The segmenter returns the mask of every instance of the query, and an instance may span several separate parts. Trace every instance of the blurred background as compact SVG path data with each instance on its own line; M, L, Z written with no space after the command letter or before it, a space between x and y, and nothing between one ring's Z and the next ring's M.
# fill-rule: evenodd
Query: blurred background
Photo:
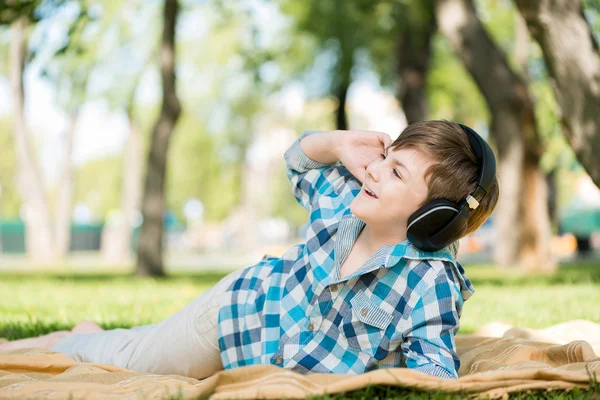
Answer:
M226 270L251 265L267 254L278 256L303 239L308 214L293 198L282 155L303 130L364 129L383 131L395 139L408 123L425 119L446 119L471 125L490 142L497 156L501 195L495 214L476 232L461 240L458 262L490 264L527 271L554 271L560 263L584 259L596 264L600 257L600 55L596 41L600 34L600 4L597 0L548 2L495 0L374 0L118 1L2 0L0 8L0 270L21 271L57 268L80 270L121 269L140 275L160 276L176 270Z

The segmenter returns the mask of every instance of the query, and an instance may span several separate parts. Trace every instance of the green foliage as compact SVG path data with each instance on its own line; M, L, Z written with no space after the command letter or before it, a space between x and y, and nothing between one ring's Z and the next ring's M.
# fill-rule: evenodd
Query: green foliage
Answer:
M422 41L425 36L425 32L430 29L432 24L434 25L433 4L431 0L416 2L404 0L382 0L377 2L373 12L373 16L369 23L373 32L373 36L366 47L374 70L378 73L382 85L395 90L398 81L399 43L406 40L411 41Z
M277 170L270 190L269 207L273 216L285 218L295 229L308 222L308 213L296 200L293 195L290 182L286 174L286 165L282 154L281 154L277 166ZM285 121L292 129L298 137L304 130L316 128L326 131L336 129L330 116L330 110L333 108L329 99L321 99L307 102L305 109L302 115L295 119Z
M205 209L204 220L220 221L226 217L238 200L240 187L237 183L237 169L241 167L234 161L223 161L223 146L219 137L212 136L204 130L202 122L193 117L188 113L184 113L178 123L175 134L172 139L168 164L167 193L169 208L175 212L179 217L183 218L182 209L186 201L191 198L197 198L203 202Z
M42 38L34 49L34 57L39 54L40 58L45 58L42 62L41 76L46 78L56 86L57 101L68 112L78 110L86 100L86 93L88 78L98 61L96 54L98 35L89 35L89 25L95 20L95 14L89 11L86 2L72 2L59 11L54 19L62 22L61 27L63 31L63 41L48 58L44 51L50 46L47 32L41 33ZM76 12L71 12L72 8Z
M13 136L12 129L13 129L12 122L10 118L5 117L0 120L0 151L2 155L0 158L0 220L5 219L14 219L19 217L19 211L21 203L20 197L17 185L18 173L18 168Z
M597 0L583 0L582 3L583 9L583 13L588 23L595 38L596 42L600 41L600 2ZM598 47L597 43L596 46Z
M475 83L464 67L461 61L455 56L446 40L441 35L437 34L433 37L432 46L433 56L431 61L426 84L427 95L429 103L429 118L434 119L443 119L459 121L475 127L480 122L489 120L489 113L485 102Z
M297 35L304 37L311 37L314 42L313 53L309 55L314 61L305 64L304 68L298 67L297 71L303 74L311 96L336 96L341 88L346 87L351 83L351 72L356 62L356 50L369 48L371 42L381 33L379 25L374 20L378 3L364 0L351 2L338 0L330 1L322 1L316 0L301 2L290 0L281 0L280 5L281 11L286 15L291 17ZM314 84L315 73L318 78L319 86ZM316 62L320 55L321 61L319 66Z
M89 24L87 30L94 33L93 51L96 55L95 71L96 83L88 95L95 98L101 98L108 102L110 107L117 110L131 110L135 108L136 92L143 74L149 70L158 68L158 47L160 40L162 4L158 2L144 2L140 0L128 1L126 5L117 0L106 0L96 6L98 16L93 24ZM143 99L145 108L149 105L147 99Z
M119 209L121 205L120 201L120 193L122 182L122 170L123 160L121 155L113 155L89 161L76 169L74 204L83 203L87 205L90 209L94 218L98 220L104 219L109 211Z
M474 0L478 16L485 27L487 32L495 42L504 52L512 69L516 71L521 71L521 67L515 58L515 42L516 18L520 16L511 1L505 0Z
M10 24L19 18L23 17L29 20L35 20L35 11L42 1L38 0L24 0L18 1L4 0L0 0L0 24Z

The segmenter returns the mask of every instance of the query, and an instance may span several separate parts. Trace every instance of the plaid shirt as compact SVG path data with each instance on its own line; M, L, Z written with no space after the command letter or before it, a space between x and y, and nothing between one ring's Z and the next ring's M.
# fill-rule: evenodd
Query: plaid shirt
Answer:
M311 160L302 152L299 143L302 138L319 131L308 131L303 133L285 153L288 173L296 199L310 214L305 244L295 245L280 257L265 255L260 262L244 269L229 287L231 302L219 310L219 343L224 369L256 364L272 364L303 373L316 372L357 374L379 368L406 367L443 378L457 378L459 359L456 353L454 337L458 330L463 303L474 291L461 266L454 259L458 247L455 243L437 252L423 252L412 246L409 241L380 247L362 267L344 278L340 278L340 268L365 223L351 213L349 206L361 189L361 183L340 163L328 165Z

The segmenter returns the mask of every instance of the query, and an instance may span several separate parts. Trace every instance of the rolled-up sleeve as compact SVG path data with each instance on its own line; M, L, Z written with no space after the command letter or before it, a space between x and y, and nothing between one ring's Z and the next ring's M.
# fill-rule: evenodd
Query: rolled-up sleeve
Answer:
M340 171L333 171L337 168L344 168L342 164L338 162L330 164L325 164L311 159L303 152L300 143L303 138L310 135L323 133L321 131L304 131L284 154L287 170L287 175L292 185L292 191L299 204L309 211L311 211L311 206L318 195L327 190L329 186L333 183L332 180L340 177Z

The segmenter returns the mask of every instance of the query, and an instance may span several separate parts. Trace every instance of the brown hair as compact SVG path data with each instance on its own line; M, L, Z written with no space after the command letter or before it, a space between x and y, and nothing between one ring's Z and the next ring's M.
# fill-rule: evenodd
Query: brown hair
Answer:
M443 120L417 122L407 126L391 146L392 150L404 148L409 148L419 151L432 160L432 165L425 171L425 180L428 186L428 195L422 205L431 200L438 199L445 199L458 203L462 202L467 196L475 190L478 182L480 165L472 150L467 135L458 124ZM497 177L495 177L489 192L481 201L479 206L475 210L471 210L467 225L466 235L478 229L485 221L493 211L497 203L499 195L499 187Z

